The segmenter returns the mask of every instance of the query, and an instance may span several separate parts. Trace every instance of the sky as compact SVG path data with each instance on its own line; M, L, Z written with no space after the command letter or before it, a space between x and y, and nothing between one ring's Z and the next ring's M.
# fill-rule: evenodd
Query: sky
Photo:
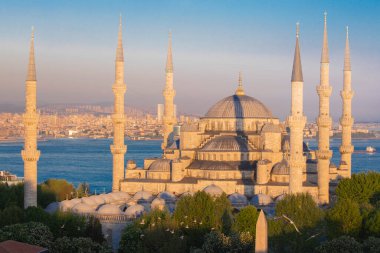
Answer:
M114 65L119 16L123 16L123 37L127 91L125 99L127 105L155 111L157 103L163 103L162 91L165 83L165 67L168 31L172 30L173 42L174 84L176 92L175 102L180 112L200 115L204 115L211 106L221 99L234 93L237 85L239 70L243 75L243 83L246 94L254 97L262 102L278 117L283 120L290 113L291 89L290 81L295 43L295 24L300 21L300 39L304 84L304 109L309 121L314 121L318 113L318 98L315 87L319 84L319 69L323 30L323 13L327 10L330 57L330 84L333 88L331 99L331 113L334 121L338 121L341 114L341 99L339 94L343 84L343 66L346 24L349 26L352 63L352 86L355 93L353 100L353 115L356 121L380 121L379 77L380 63L380 2L375 0L298 1L250 0L133 0L92 1L80 0L18 0L12 1L0 0L0 104L10 104L23 105L31 26L35 26L35 41L38 99L38 105L62 103L113 103Z

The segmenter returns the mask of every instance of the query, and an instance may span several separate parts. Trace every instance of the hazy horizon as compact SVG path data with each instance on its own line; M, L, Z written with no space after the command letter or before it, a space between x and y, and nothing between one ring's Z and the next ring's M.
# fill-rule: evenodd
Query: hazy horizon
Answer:
M127 85L126 104L147 110L155 110L157 103L163 103L162 92L165 80L165 66L167 47L167 32L171 29L173 37L174 85L176 92L175 102L179 111L203 116L211 106L223 97L233 94L237 85L238 72L242 70L245 93L262 101L282 121L290 112L290 81L295 41L295 23L299 21L301 28L300 41L304 80L304 109L309 122L314 122L318 112L318 98L315 87L319 84L319 66L322 42L323 24L323 12L327 10L330 56L330 83L333 88L331 99L331 113L336 123L341 114L341 99L339 94L343 84L343 59L345 39L345 26L349 24L352 62L352 86L355 93L353 100L353 116L356 121L380 121L378 92L380 80L377 72L380 68L380 33L380 16L380 2L374 1L234 1L230 0L214 1L147 1L19 1L3 1L0 7L0 32L2 36L0 43L0 104L24 105L24 85L27 67L30 33L30 26L35 25L35 40L38 100L38 105L82 103L87 104L112 103L113 95L111 88L114 80L114 64L119 14L123 15L123 39L125 62L125 76Z

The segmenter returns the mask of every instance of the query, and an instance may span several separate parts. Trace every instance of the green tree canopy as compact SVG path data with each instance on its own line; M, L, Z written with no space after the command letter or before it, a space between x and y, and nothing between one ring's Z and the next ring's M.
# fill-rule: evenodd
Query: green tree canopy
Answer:
M234 230L240 233L245 232L247 232L253 236L255 235L256 229L256 225L259 213L255 207L251 205L248 206L243 208L236 214L234 221L234 225L233 226Z
M360 204L364 203L368 203L374 196L380 192L380 173L374 172L367 172L365 173L353 174L351 178L346 178L341 180L338 185L336 192L338 199L350 199L355 201Z
M347 236L342 236L340 237L324 243L316 249L316 253L363 253L362 247L360 243L357 242L354 238Z
M362 217L360 211L360 207L358 203L352 200L348 199L339 199L335 206L327 212L327 217L326 217L328 224L328 230L330 237L335 237L341 235L346 235L357 236L360 231L362 223Z

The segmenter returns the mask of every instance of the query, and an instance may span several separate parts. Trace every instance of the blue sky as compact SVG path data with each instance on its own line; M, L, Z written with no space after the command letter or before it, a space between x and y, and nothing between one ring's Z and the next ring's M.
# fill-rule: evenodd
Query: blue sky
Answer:
M301 52L304 76L305 112L310 122L314 120L318 112L318 99L315 88L319 81L319 67L323 28L323 12L327 10L330 53L330 82L333 87L331 112L336 122L341 114L341 100L339 95L342 85L342 74L345 37L345 26L349 24L352 59L354 99L353 104L354 117L358 121L380 121L378 92L380 87L380 78L378 74L380 67L380 3L376 1L272 1L207 0L179 1L160 0L120 1L56 1L10 1L0 0L0 103L22 104L24 97L24 80L26 74L30 28L34 24L36 31L36 56L38 83L38 104L59 103L91 103L112 102L113 96L111 88L114 78L114 63L119 14L123 16L123 34L126 65L126 104L152 110L161 102L165 76L164 72L167 46L167 34L170 28L173 34L174 83L177 94L175 99L179 111L203 115L212 104L235 91L239 71L243 71L243 82L247 94L256 97L269 107L276 116L284 120L290 110L290 80L295 39L295 24L298 20L301 25Z

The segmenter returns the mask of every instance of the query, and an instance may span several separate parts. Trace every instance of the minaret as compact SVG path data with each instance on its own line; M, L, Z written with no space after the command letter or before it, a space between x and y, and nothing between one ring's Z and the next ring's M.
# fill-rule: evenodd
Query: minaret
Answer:
M290 169L289 178L289 193L297 193L302 192L303 180L303 172L306 167L306 159L303 153L303 132L306 122L306 118L303 113L303 78L299 42L299 25L297 22L296 35L296 42L293 66L291 82L291 114L287 120L290 131L290 152L289 165Z
M345 52L344 65L343 74L344 72L343 90L341 91L341 95L343 103L343 107L342 116L340 119L340 123L342 127L342 143L340 147L341 159L341 164L345 164L347 171L346 177L351 177L351 155L354 150L351 140L352 124L353 126L354 121L351 108L352 106L352 100L354 93L351 88L351 66L350 53L348 32L348 28L347 26L346 35L346 41Z
M320 71L320 84L317 88L317 92L319 96L319 115L317 119L318 131L318 150L316 150L318 178L318 188L319 202L322 204L329 204L329 172L330 160L332 156L332 152L330 149L330 131L332 123L332 120L330 116L330 108L329 98L332 92L332 88L329 83L329 54L328 50L327 27L327 14L325 11L324 16L324 32L322 53Z
M34 44L34 29L32 28L30 47L29 63L25 91L26 89L25 102L25 112L23 115L24 129L24 148L21 152L22 158L24 162L24 208L27 208L31 206L37 206L37 163L40 156L40 152L37 148L37 130L39 118L36 108L36 72L35 67Z
M168 144L168 138L173 129L174 124L176 123L176 119L174 113L174 103L175 91L173 87L173 69L172 52L172 48L171 33L169 33L169 37L167 57L166 68L166 82L165 87L163 91L164 101L164 105L163 126L164 130L162 148L164 151Z
M112 120L114 128L114 132L113 145L110 146L111 152L113 155L113 176L112 191L120 191L120 182L124 177L124 156L126 152L126 146L124 142L125 121L124 108L124 98L126 90L126 85L124 81L124 59L122 41L122 28L121 15L120 17L119 29L118 38L118 44L116 53L115 70L115 81L112 88L114 95L114 112L112 116Z

